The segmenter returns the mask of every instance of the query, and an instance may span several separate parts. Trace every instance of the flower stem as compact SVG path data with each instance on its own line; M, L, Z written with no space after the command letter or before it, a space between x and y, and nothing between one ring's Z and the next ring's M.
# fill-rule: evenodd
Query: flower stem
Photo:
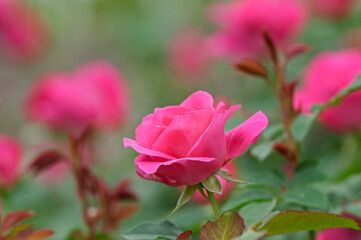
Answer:
M209 201L211 205L214 212L215 216L217 220L219 219L221 214L220 215L220 211L219 208L215 199L214 193L207 190L208 198Z
M93 222L91 218L88 213L90 208L86 194L84 183L84 176L83 176L81 167L82 159L79 149L79 144L77 140L71 137L69 139L72 157L70 158L74 176L76 181L78 195L82 206L83 218L89 230L89 240L93 240L95 236L95 231Z

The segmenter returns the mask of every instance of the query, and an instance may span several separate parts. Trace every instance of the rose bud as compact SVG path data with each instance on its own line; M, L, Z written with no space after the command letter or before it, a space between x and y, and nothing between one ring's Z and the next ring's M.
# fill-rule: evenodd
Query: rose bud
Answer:
M317 235L316 240L360 240L361 238L361 231L348 228L330 228L332 229L327 229L320 231ZM342 216L345 217L350 218L354 220L361 226L361 218L355 216L348 213L343 213Z
M242 106L238 105L227 108L225 104L221 102L215 108L213 97L206 92L198 91L193 94L184 101L179 106L170 106L162 108L156 108L154 112L146 116L137 128L135 132L135 140L125 138L124 143L125 147L131 147L141 154L135 159L136 171L139 176L147 180L151 180L163 183L171 186L194 185L201 183L213 174L217 172L231 160L243 153L248 146L256 141L258 137L268 124L268 119L262 112L258 112L252 116L242 124L227 133L224 132L225 123L230 115ZM223 173L224 176L228 175Z
M300 110L305 114L309 113L313 105L324 104L328 102L340 92L348 87L355 80L357 76L361 74L361 52L353 50L342 50L340 51L325 52L316 56L309 64L306 68L302 85L296 92L294 98L294 106L296 110ZM360 112L361 91L359 90L343 98L340 104L328 108L322 112L319 118L324 124L335 131L342 132L349 131L361 127L361 110Z
M40 19L23 1L17 0L0 0L0 40L4 51L14 58L27 58L36 55L42 50L46 43L46 36L45 29Z
M19 176L19 169L22 155L22 151L21 147L18 142L11 138L7 136L0 134L0 188L9 188L13 186L16 182Z
M55 129L61 130L76 135L80 135L89 129L100 129L116 127L122 124L126 117L129 107L127 87L123 77L117 69L110 63L103 61L87 63L72 73L66 73L62 72L50 74L41 79L32 88L26 103L26 110L30 118L47 125Z
M234 0L229 2L217 3L211 6L208 14L211 21L217 25L219 29L207 39L206 49L208 49L213 57L220 57L233 60L237 60L247 58L254 58L264 55L266 49L262 35L265 28L271 35L275 42L276 46L281 46L289 42L302 30L307 18L307 13L305 7L300 1L292 0Z

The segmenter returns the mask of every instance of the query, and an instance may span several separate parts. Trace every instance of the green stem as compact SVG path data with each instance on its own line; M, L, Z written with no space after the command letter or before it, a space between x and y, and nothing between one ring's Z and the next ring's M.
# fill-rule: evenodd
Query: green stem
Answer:
M212 207L217 220L219 219L221 214L214 196L214 193L207 190L208 198L209 202L210 202Z

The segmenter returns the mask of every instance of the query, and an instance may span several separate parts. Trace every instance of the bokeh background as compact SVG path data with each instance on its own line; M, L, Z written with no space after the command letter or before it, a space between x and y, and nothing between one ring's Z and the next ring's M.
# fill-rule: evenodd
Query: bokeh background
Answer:
M34 154L34 148L45 142L63 141L63 136L52 132L42 126L27 119L23 111L24 103L29 87L44 74L56 71L71 71L86 62L100 59L109 60L119 68L128 83L131 97L131 113L126 124L119 130L99 133L94 147L100 160L95 164L96 171L113 184L124 178L130 178L133 183L132 188L138 193L140 201L140 211L122 224L120 231L125 231L142 221L165 219L174 206L179 195L178 190L167 186L139 178L135 172L134 159L138 154L134 151L123 147L122 137L134 138L134 130L144 116L152 112L154 108L178 104L193 92L199 89L206 90L214 96L226 96L234 104L241 104L243 109L240 115L247 116L261 109L267 116L271 123L279 121L278 108L269 88L263 81L236 73L228 61L219 61L212 64L211 70L205 78L191 84L186 83L175 74L169 66L168 49L174 35L183 29L198 28L209 33L215 28L205 20L205 9L213 0L66 0L32 0L26 2L42 17L48 31L48 42L42 54L34 59L20 61L10 58L5 54L0 54L0 132L16 137L24 145L25 151L24 167ZM73 180L69 175L50 184L27 174L15 189L9 192L3 202L3 208L5 212L21 209L29 209L36 212L35 222L37 227L54 229L56 233L52 240L64 239L71 230L82 226L80 206L76 199ZM346 37L350 32L361 28L361 3L345 18L336 21L313 15L303 32L297 40L311 45L311 51L292 61L288 69L288 79L301 78L304 66L314 55L324 50L338 49L346 46ZM355 159L360 139L352 134L343 138L319 125L313 128L304 148L302 159L316 159L320 162L318 169L325 175L334 177L336 171ZM243 179L250 181L269 181L264 173L279 167L283 160L277 154L273 154L262 162L247 154L236 160ZM168 218L186 228L201 225L203 216L212 216L207 206L200 207L189 203L185 208ZM231 121L227 127L238 124L241 118ZM256 214L257 209L250 208L248 215ZM302 234L293 237L302 239Z

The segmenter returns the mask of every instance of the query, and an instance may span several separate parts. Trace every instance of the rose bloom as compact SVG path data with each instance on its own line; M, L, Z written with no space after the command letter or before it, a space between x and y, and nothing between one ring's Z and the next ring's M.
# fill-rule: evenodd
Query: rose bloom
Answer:
M234 158L240 155L250 144L255 142L260 134L266 127L268 123L267 117L260 111L255 114L242 124L225 134L224 129L225 123L232 112L241 107L240 105L235 105L228 109L223 102L214 107L212 96L206 92L198 91L190 96L178 106L170 106L162 108L156 108L154 112L146 116L136 130L136 140L124 138L124 143L125 147L131 147L141 154L136 158L135 163L138 175L144 179L157 181L171 186L194 185L201 182L221 168Z
M24 58L32 56L38 53L45 46L46 36L44 27L38 16L29 8L25 5L24 1L16 0L0 0L0 42L6 52L10 55L16 58Z
M361 240L361 231L347 228L330 228L332 229L327 229L319 232L317 235L316 240ZM354 220L361 226L361 218L355 216L348 213L343 213L342 216L345 217L350 218Z
M15 184L19 176L19 168L21 160L22 155L22 151L21 147L18 142L11 138L7 136L0 134L0 188L9 188Z
M311 2L311 6L313 7L315 11L325 16L333 18L337 18L342 17L348 14L354 6L356 1L352 0L312 0Z
M208 38L207 48L214 57L224 57L239 60L237 59L248 57L257 57L261 55L265 52L265 44L262 37L262 33L265 28L269 31L277 45L282 45L288 42L300 32L305 24L307 18L307 14L305 8L301 2L296 0L234 0L230 2L218 3L211 6L209 13L209 19L217 25L220 29Z
M237 183L229 181L226 180L218 176L217 176L222 186L222 194L214 193L216 201L220 203L226 201L227 199L230 195L235 187ZM238 171L235 162L231 162L224 166L224 168L233 178L237 178L238 176ZM209 202L201 193L197 191L194 195L191 200L196 203L204 204L208 204Z
M72 73L59 72L50 74L44 77L33 86L26 103L26 110L30 118L58 129L71 133L80 133L89 128L101 129L118 126L124 122L128 111L128 90L124 79L120 72L110 63L100 61L85 64Z
M295 93L294 104L295 108L300 110L304 113L310 113L310 108L314 105L326 103L341 91L347 88L356 78L361 72L361 52L353 50L340 50L342 51L325 52L320 54L313 59L306 68L301 88ZM343 99L337 106L331 107L326 110L321 114L320 119L327 126L336 131L343 132L359 128L361 125L361 113L360 109L361 91L356 91Z
M183 81L189 81L200 80L205 74L207 70L207 53L204 47L204 37L199 31L195 30L190 30L186 31L183 31L175 35L172 40L170 46L168 50L169 54L169 61L172 69L179 78Z

